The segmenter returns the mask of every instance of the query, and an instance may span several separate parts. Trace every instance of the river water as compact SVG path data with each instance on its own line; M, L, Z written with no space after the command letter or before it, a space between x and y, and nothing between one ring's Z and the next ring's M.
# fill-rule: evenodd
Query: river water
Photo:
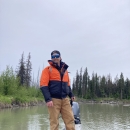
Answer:
M130 130L130 106L126 106L114 104L80 104L81 125L82 130ZM32 107L7 109L4 109L0 110L0 130L49 130L49 126L48 113L46 106L36 106ZM64 128L64 124L62 119L60 116L59 119L60 123L59 130L61 130Z

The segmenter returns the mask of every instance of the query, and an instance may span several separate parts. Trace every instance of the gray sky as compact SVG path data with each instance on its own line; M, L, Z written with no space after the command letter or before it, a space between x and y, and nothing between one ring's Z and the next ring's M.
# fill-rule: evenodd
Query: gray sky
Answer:
M62 56L63 61L67 63L69 66L70 75L71 79L75 76L76 70L80 70L81 67L85 68L87 66L90 77L93 72L97 72L99 76L106 75L110 73L113 78L118 74L118 77L122 71L124 76L130 78L130 0L64 0L0 0L0 71L3 71L7 65L13 66L14 70L18 65L20 57L21 59L21 55L24 51L25 56L25 60L30 52L32 57L32 66L34 75L37 76L38 69L48 65L47 60L50 59L50 55L51 51L56 49L60 51Z

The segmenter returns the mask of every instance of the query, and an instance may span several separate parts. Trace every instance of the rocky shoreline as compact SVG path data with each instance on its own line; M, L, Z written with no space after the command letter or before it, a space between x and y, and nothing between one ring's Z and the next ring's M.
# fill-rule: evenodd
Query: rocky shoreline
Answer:
M99 100L101 101L97 100L90 100L80 99L75 100L80 104L84 103L85 104L100 104L98 103L103 104L116 104L114 105L118 104L116 105L130 106L130 100L125 101L117 100ZM11 104L5 103L1 103L0 101L0 109L10 108L23 107L36 106L45 105L45 101L44 100L42 101L32 101L27 103L13 102Z
M0 109L10 108L23 107L36 106L44 105L46 103L43 101L30 101L32 102L24 103L19 103L21 102L15 103L17 102L9 104L7 103L1 103L0 101Z
M91 104L100 104L98 103L103 104L114 104L126 106L130 106L130 100L125 101L119 100L99 100L101 101L97 100L87 100L83 99L79 99L76 101L80 103Z

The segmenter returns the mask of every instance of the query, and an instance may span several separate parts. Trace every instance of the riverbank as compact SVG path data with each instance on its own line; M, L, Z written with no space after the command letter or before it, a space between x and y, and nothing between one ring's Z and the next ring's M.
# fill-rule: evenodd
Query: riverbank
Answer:
M39 98L38 96L38 98L30 97L23 97L19 98L21 97L17 98L19 97L4 96L0 96L0 109L8 108L21 107L26 107L33 106L44 105L45 103L44 99L43 98Z
M76 97L76 101L79 103L96 103L109 104L121 104L125 106L130 106L130 100L122 99L123 100L118 99L108 98L101 98L95 99L89 100L91 99L85 99Z
M45 102L43 98L26 97L17 98L9 96L0 96L0 109L8 108L23 107L36 106L41 105L45 105ZM75 101L79 103L80 104L84 103L87 104L95 104L93 103L98 104L98 103L103 104L122 104L124 106L130 106L130 100L123 99L123 100L116 99L110 98L102 98L94 99L94 100L79 98L77 96Z

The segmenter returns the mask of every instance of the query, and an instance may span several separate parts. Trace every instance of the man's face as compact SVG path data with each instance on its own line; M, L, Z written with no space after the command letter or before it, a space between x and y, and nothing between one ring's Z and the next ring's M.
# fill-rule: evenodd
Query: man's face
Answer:
M60 63L61 58L59 54L55 53L53 53L53 55L51 57L52 61L54 61L56 63Z

